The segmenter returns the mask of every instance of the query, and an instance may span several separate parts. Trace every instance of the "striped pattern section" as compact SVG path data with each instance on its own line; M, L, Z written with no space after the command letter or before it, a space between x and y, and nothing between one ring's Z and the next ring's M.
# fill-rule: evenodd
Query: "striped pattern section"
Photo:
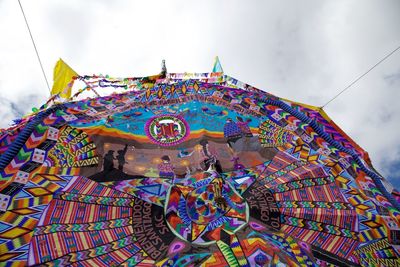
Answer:
M286 208L323 208L339 210L344 210L353 209L352 205L348 203L337 202L333 202L313 201L281 201L279 202L278 203L279 207Z
M273 192L281 214L281 223L283 232L288 235L299 239L311 244L323 236L326 243L345 241L337 238L345 238L351 241L353 245L349 249L353 249L359 241L358 226L358 216L356 210L352 204L348 202L335 182L335 178L327 172L330 169L324 169L321 165L314 163L300 161L284 152L279 152L273 159L266 171L257 179ZM328 246L324 248L330 252L335 253L340 250L340 246ZM304 158L309 159L310 149L304 154ZM351 254L348 250L346 253Z
M132 218L129 217L125 218L121 218L87 223L63 224L51 224L44 226L34 228L34 234L37 235L60 232L75 232L92 231L96 231L100 230L109 229L128 226L132 224Z
M18 192L9 207L9 210L0 215L0 221L2 226L0 230L0 251L4 252L7 251L7 253L0 257L6 257L14 254L18 255L18 260L13 263L16 265L24 265L28 257L27 245L30 243L33 233L33 232L37 225L41 214L53 197L52 192L56 192L66 185L71 177L56 176L46 175L47 179L40 175L36 175L30 180L31 189L34 188L31 192L31 194L23 189L22 192ZM36 191L41 193L38 195L34 195ZM46 191L45 195L42 194Z
M308 230L312 230L320 232L329 233L327 234L341 236L358 240L357 235L359 234L356 232L352 231L347 228L341 228L337 226L324 223L316 221L303 219L304 218L299 218L288 216L283 215L282 217L281 215L282 223L285 223L284 224L302 228Z
M334 236L328 233L318 231L310 230L304 231L302 228L285 225L283 225L282 229L287 235L293 236L303 241L326 250L339 256L346 258L351 255L355 248L358 246L359 242L353 239L339 236Z
M293 181L283 184L276 185L276 187L271 191L276 192L283 192L307 187L311 187L328 184L329 184L335 181L333 177L327 177L325 178L304 179L303 180L297 181Z
M66 192L79 194L83 195L100 196L106 197L125 198L132 198L132 196L126 193L115 190L95 182L83 177L80 177L74 184L73 188L71 188Z
M132 216L132 209L129 207L111 206L91 204L71 201L67 201L56 199L50 203L46 212L47 212L43 222L44 224L57 223L80 223L100 221L109 220L118 217L120 218Z
M64 192L54 196L55 199L67 200L68 201L73 201L90 204L106 205L113 206L128 207L132 207L134 202L134 200L130 198L124 198L118 197L120 198L108 197L103 197L87 195L77 194Z
M71 182L49 205L44 216L35 231L31 244L31 253L29 259L29 264L43 264L48 266L61 265L81 266L106 265L112 266L121 264L147 262L154 264L154 261L149 260L133 237L132 216L132 210L133 196L114 190L82 177L76 177Z
M307 201L330 202L346 202L345 198L344 198L339 190L335 184L330 184L324 185L319 186L309 187L298 189L275 194L275 199L278 201L296 201L300 199L303 201Z
M71 253L78 252L75 256L78 260L84 260L85 255L84 251L89 252L86 254L95 254L97 252L94 250L90 253L90 249L96 247L100 252L105 249L103 246L109 243L115 242L115 246L119 244L117 242L121 242L120 244L129 244L134 239L130 236L133 232L132 226L90 232L60 232L43 235L35 235L31 243L32 250L41 255L46 255L43 260L37 259L39 264L50 260L50 258L53 260ZM82 253L78 254L80 250Z
M322 223L345 229L351 229L356 230L357 214L354 210L344 210L326 209L318 208L308 209L310 208L285 209L281 208L281 213L288 217L301 218L303 219Z

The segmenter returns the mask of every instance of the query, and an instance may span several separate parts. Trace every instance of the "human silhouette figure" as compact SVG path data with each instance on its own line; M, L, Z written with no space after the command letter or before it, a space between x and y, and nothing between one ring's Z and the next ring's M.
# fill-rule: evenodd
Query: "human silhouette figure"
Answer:
M113 170L114 168L114 164L113 160L117 159L115 158L114 157L114 150L110 150L104 155L104 159L103 166L104 172L108 172Z
M118 161L118 169L121 171L123 171L123 166L128 162L125 159L125 155L127 151L128 145L126 144L124 149L123 150L119 150L117 151L118 155L117 154L116 158Z

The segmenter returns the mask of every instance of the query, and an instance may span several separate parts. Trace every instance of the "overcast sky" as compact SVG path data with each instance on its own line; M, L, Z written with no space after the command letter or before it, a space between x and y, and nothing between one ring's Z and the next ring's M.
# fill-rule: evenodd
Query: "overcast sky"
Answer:
M53 67L60 56L80 74L108 74L116 77L149 75L159 73L162 59L166 59L168 72L207 72L212 69L213 59L218 54L226 74L281 97L321 107L347 85L386 55L400 45L400 0L387 1L337 1L217 1L137 1L21 0L51 87ZM400 126L400 50L324 109L336 123L369 153L375 167L400 190L400 145L398 141ZM27 30L17 0L0 0L0 127L7 127L12 119L20 117L47 100L49 93L44 80Z

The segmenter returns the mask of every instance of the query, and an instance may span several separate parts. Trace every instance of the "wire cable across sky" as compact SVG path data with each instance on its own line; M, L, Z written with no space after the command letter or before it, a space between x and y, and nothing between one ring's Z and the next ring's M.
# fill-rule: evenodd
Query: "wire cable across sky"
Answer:
M400 49L400 46L398 46L398 47L388 54L373 66L363 74L361 75L356 79L352 82L335 96L322 106L321 108L323 108L338 97L347 90L353 85L365 76L376 67L392 55L398 50Z
M21 3L20 0L18 0L19 5L25 21L27 28L29 32L30 36L32 42L38 59L43 75L46 82L48 89L50 93L51 91L48 80L43 67L38 51L34 40L32 34L26 17Z

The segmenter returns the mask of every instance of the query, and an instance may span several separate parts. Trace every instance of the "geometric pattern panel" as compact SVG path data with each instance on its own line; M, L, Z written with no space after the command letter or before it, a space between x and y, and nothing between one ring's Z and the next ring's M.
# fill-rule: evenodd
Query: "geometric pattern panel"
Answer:
M394 196L400 195L374 170L366 152L337 127L321 109L281 99L220 73L186 73L122 79L103 76L83 76L89 87L128 88L127 92L54 105L29 115L18 125L1 134L0 141L0 198L0 260L10 265L95 266L305 266L329 265L344 266L389 266L399 264L400 226L400 205Z

